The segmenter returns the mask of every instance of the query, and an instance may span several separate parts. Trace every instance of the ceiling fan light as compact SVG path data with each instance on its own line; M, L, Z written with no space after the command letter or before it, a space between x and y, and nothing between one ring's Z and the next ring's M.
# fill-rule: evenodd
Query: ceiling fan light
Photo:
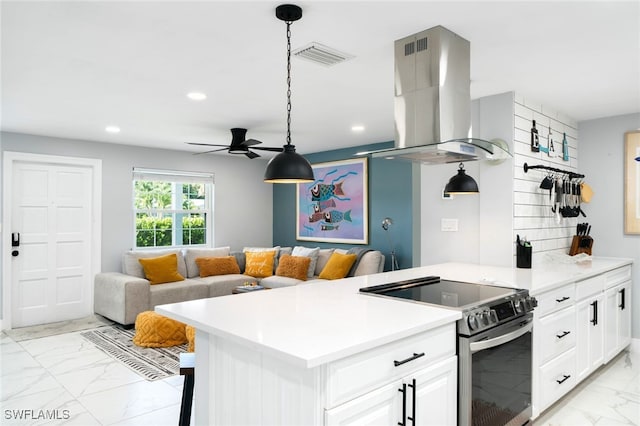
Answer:
M295 146L288 144L284 146L284 150L271 159L267 165L264 177L264 182L269 183L306 183L314 181L314 177L313 170L310 163L302 156L295 152Z
M466 194L475 194L479 193L477 182L470 176L465 173L464 165L460 163L459 169L457 174L452 177L446 185L444 191L447 194L455 194L459 195Z

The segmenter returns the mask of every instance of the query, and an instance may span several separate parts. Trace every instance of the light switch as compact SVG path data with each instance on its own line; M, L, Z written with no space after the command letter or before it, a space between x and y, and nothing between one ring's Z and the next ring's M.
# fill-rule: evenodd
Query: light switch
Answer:
M458 230L458 219L447 219L443 218L442 220L441 218L441 231L446 232L457 232Z

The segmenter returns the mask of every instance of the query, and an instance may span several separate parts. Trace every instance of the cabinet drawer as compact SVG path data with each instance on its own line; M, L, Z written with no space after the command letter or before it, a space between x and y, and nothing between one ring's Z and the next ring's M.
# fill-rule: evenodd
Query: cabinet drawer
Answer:
M631 279L631 266L629 265L624 267L616 269L605 274L605 288L608 289L616 285Z
M538 394L540 398L541 407L539 407L540 413L556 401L575 386L576 382L576 373L575 368L576 360L575 349L573 349L555 359L542 367L540 371Z
M575 284L569 284L557 289L546 292L536 296L538 302L538 306L536 310L536 315L540 317L552 312L557 311L571 305L575 302Z
M543 365L548 361L566 351L575 347L576 337L576 328L575 305L563 310L539 319L534 326L535 341L538 343L539 353L539 358L538 365Z
M326 408L331 408L408 374L433 362L450 356L455 355L456 337L455 323L454 323L387 344L373 350L367 351L330 363L327 367L327 401ZM403 361L411 358L411 360L396 366L394 361ZM415 357L414 354L423 354L425 356Z
M576 282L575 286L576 288L576 300L581 300L588 297L604 291L605 287L605 282L606 278L605 275L600 275Z

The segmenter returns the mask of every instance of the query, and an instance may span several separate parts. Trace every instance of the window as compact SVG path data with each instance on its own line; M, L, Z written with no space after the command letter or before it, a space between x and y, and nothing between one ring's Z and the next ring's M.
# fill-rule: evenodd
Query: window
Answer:
M133 168L133 194L135 218L135 248L197 246L209 246L213 238L212 226L213 174L157 170Z

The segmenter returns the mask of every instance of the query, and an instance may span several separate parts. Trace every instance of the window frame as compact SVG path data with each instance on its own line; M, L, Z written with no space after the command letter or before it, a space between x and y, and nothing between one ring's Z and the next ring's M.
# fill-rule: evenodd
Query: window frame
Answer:
M214 192L215 182L214 173L141 168L134 167L132 173L132 199L131 203L133 214L132 226L133 230L132 250L155 250L202 247L213 247L214 235L213 223L214 205ZM139 213L159 214L171 216L173 221L171 240L172 244L167 246L137 246L137 219ZM173 186L171 194L172 200L170 209L136 209L136 181L144 181L167 182ZM205 218L204 244L176 244L176 240L178 229L183 230L176 226L177 218L187 216L192 213L202 214ZM187 184L204 184L204 207L200 210L192 210L176 209L176 184L181 186Z

